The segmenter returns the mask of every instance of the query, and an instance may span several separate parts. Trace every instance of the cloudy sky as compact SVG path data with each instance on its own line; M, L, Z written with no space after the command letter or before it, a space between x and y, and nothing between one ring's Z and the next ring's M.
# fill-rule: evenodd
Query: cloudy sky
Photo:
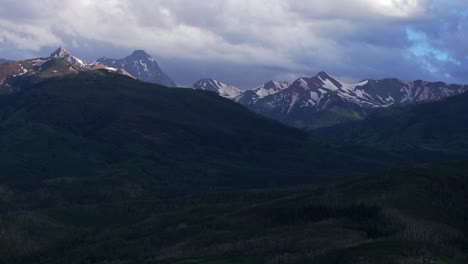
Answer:
M212 77L243 88L251 88L271 79L291 81L299 76L311 76L322 69L346 81L356 81L367 78L397 77L404 80L421 79L461 83L468 83L468 1L463 0L114 0L0 0L0 58L19 59L49 55L58 45L63 45L75 55L89 62L101 56L116 58L124 57L136 49L143 49L156 58L166 72L180 85L189 85L201 78Z

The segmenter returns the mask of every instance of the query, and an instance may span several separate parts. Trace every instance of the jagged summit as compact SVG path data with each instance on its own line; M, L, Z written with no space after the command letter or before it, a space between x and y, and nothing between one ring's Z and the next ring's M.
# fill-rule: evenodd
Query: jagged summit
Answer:
M59 48L50 54L50 57L63 57L68 54L68 55L72 55L62 46L59 47Z
M150 58L151 60L151 57L146 51L142 50L135 50L129 57L143 58L146 59Z
M329 74L322 70L323 71L319 71L316 76L323 78L327 78L331 77Z
M300 79L310 79L323 81L324 80L334 80L336 79L327 73L328 72L323 71L319 71L318 73L310 77L303 77Z
M61 45L58 49L51 53L49 57L60 58L64 58L74 65L81 67L86 67L86 63L74 56L66 49L62 46Z

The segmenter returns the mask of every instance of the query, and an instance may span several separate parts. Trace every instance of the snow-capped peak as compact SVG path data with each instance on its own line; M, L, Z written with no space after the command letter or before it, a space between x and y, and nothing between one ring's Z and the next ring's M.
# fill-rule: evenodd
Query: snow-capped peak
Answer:
M193 88L202 90L211 91L217 93L221 96L229 99L233 99L240 95L242 92L242 90L238 88L213 79L202 79L198 81L193 85Z
M61 45L59 48L52 53L51 52L50 57L60 58L64 58L65 59L71 63L78 66L82 67L86 67L86 63L74 56L67 50L63 47Z

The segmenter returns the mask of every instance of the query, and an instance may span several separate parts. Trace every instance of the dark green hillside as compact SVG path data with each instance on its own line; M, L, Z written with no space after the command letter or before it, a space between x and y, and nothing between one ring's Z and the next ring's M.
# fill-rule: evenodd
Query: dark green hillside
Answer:
M394 107L386 109L379 109L362 121L337 126L330 128L319 130L320 134L340 139L353 143L376 147L397 153L413 160L425 161L457 159L468 157L468 114L468 94L466 93L440 101L404 107Z
M38 206L60 203L82 203L128 199L143 199L208 189L214 187L255 187L280 186L301 183L312 183L324 178L349 177L367 172L380 166L373 152L362 157L354 156L354 149L340 148L309 142L304 133L269 120L253 113L239 105L210 93L184 89L170 89L134 80L124 76L103 72L87 72L45 81L29 89L6 96L0 97L0 157L1 183L14 194L11 203L28 205L31 200ZM349 167L333 166L335 162L342 162ZM349 166L354 168L350 173Z
M0 97L0 263L138 264L143 263L340 263L412 263L467 264L467 203L466 198L468 167L466 162L435 166L424 169L387 169L389 165L405 164L391 155L365 147L327 142L262 117L233 102L211 93L186 89L170 89L142 82L118 74L96 71L49 79L21 91ZM329 180L327 185L318 185L325 180Z
M468 185L468 162L438 166L428 169L406 169L389 171L384 174L327 187L312 187L226 191L215 190L201 194L180 196L172 199L100 203L4 213L0 219L2 234L0 240L1 260L5 263L168 263L330 263L336 264L393 263L413 263L462 264L467 263L468 237L468 222L466 189Z

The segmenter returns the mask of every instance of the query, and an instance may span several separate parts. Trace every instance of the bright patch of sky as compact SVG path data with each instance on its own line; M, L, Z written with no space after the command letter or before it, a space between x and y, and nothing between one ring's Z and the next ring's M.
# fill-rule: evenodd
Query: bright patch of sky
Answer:
M432 47L428 42L427 35L423 32L415 30L410 28L406 28L407 37L411 44L410 50L415 56L422 57L429 56L433 57L438 60L443 61L448 61L457 64L461 64L446 52L442 50Z
M465 10L461 13L464 18L468 18L468 9L466 10Z

